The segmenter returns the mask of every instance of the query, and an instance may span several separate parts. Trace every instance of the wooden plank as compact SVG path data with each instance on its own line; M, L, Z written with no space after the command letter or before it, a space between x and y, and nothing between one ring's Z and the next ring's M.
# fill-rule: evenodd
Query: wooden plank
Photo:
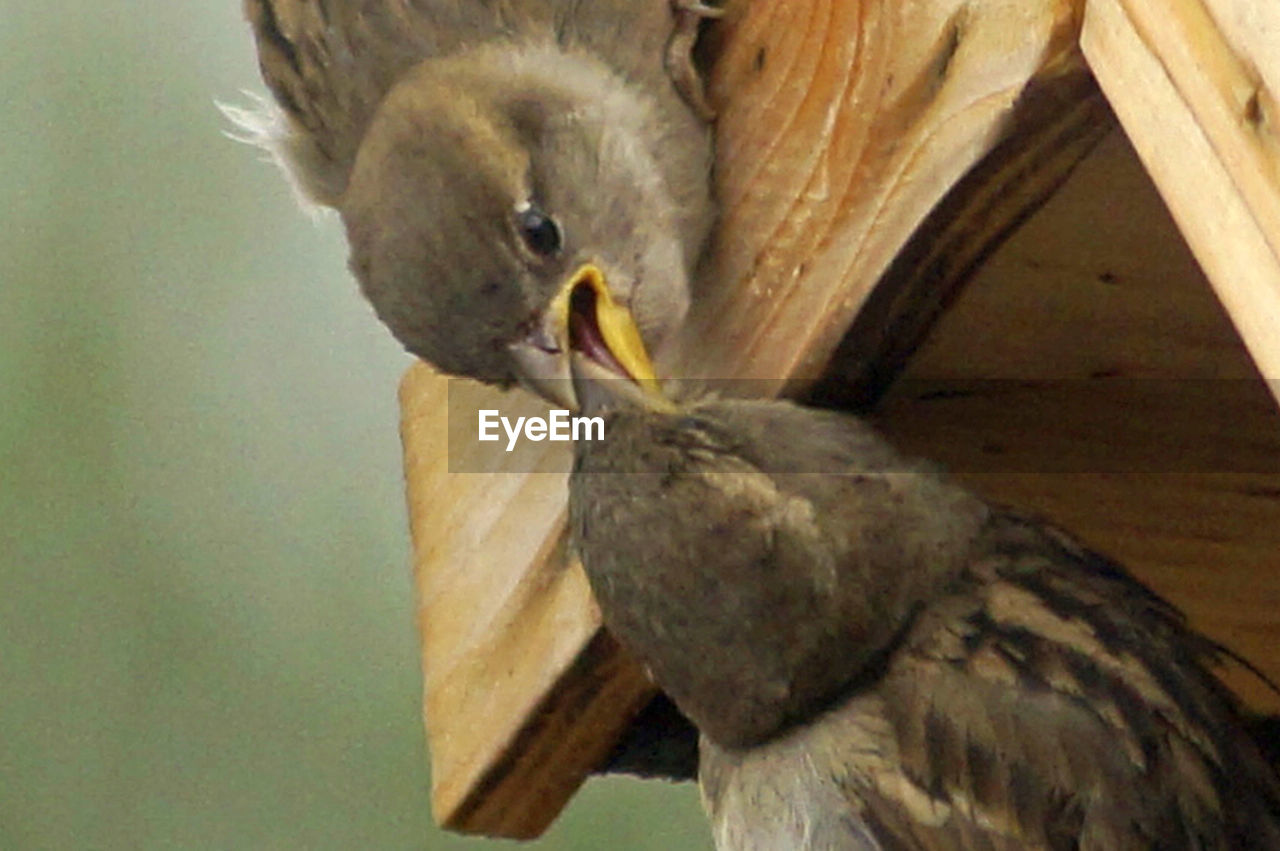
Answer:
M463 427L463 418L444 416L451 403L456 411L494 404L495 391L470 381L446 379L420 363L408 370L401 384L402 427L408 507L415 554L419 627L423 645L424 711L432 756L433 808L440 823L482 824L501 836L534 836L542 831L589 772L605 759L614 741L597 733L601 717L609 730L626 724L657 691L631 660L599 629L599 616L580 565L569 561L563 547L563 473L524 473L543 461L555 467L554 453L496 453L490 457L521 473L450 473L449 429ZM513 393L497 402L508 414L545 412L542 401Z
M971 168L1017 130L1019 110L1038 97L1059 97L1063 113L1092 92L1079 85L1077 43L1079 5L1073 2L983 3L794 0L743 5L720 32L710 94L721 109L717 129L717 174L722 213L717 242L684 333L660 358L665 374L692 377L811 381L821 376L851 322L912 233ZM1025 209L999 211L1001 220L1019 220ZM1098 120L1096 114L1080 114L1085 124Z
M1276 86L1280 81L1280 5L1258 0L1212 0L1203 4L1198 0L1124 0L1122 5L1131 24L1185 102L1259 226L1273 253L1280 253L1280 142L1277 138ZM1230 32L1222 28L1219 20L1233 26Z
M714 248L699 277L694 308L684 333L657 358L662 374L693 377L795 379L795 387L819 377L849 324L904 243L962 177L1005 139L1038 124L1017 121L1020 110L1044 97L1059 99L1064 113L1090 93L1076 48L1080 6L1073 0L1010 4L1005 2L787 0L733 5L714 35L710 93L718 109L716 174L722 217ZM603 675L580 659L596 642L598 619L580 576L558 556L565 485L561 476L513 472L486 478L450 472L440 457L443 392L417 367L403 385L404 434L423 638L427 728L432 750L433 805L438 821L456 830L522 838L536 835L558 812L583 776L582 754L606 751L628 727L640 681L632 670ZM1038 191L991 210L990 229L975 229L988 242L1044 197ZM1012 158L1027 175L1059 169L1040 185L1049 187L1075 161L1070 157ZM580 736L572 757L544 743L548 730ZM572 708L559 696L584 677L596 682ZM600 709L596 696L612 693L614 676L637 685ZM550 452L510 469L554 469L559 462ZM504 811L524 796L538 801L535 810L510 819ZM549 707L590 718L569 725L548 717ZM1085 125L1098 120L1097 109L1074 112ZM949 249L977 257L964 239ZM970 270L964 263L954 263L956 281ZM952 209L958 218L974 207L961 203ZM497 400L492 390L473 389L481 398ZM778 392L783 383L774 380L760 392Z
M1247 0L1217 0L1213 14L1194 0L1089 0L1082 37L1084 52L1112 106L1262 372L1280 400L1280 395L1280 298L1280 156L1276 140L1276 101L1267 81L1277 80L1280 52L1259 50L1259 40L1234 41L1218 26L1217 18L1229 18L1238 33L1240 20L1269 16L1273 24L1277 13L1261 11L1264 4Z

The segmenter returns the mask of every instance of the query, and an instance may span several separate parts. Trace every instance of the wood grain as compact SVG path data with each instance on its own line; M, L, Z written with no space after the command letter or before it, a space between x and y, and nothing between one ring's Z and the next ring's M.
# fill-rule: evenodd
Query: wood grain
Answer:
M661 360L669 376L811 380L821 375L852 320L911 234L965 174L1019 127L1018 116L1031 91L1058 91L1063 112L1090 93L1074 76L1082 67L1076 48L1079 5L1066 0L1012 4L1000 3L789 0L738 5L720 30L710 92L720 116L717 126L717 183L722 215L718 238L684 334ZM1022 209L1004 212L1003 219L1021 217Z
M656 690L599 629L599 616L581 567L567 558L563 545L564 474L527 472L543 461L555 467L555 452L493 453L514 472L450 472L450 463L465 468L466 459L449 454L450 430L468 427L475 420L446 414L495 403L509 414L545 412L545 403L521 393L492 401L497 392L470 381L444 378L422 363L410 368L401 385L402 424L408 509L415 559L419 626L423 649L424 713L432 759L433 809L438 822L452 826L483 825L486 831L509 837L535 837L545 828L588 773L605 759L614 741L596 730L623 728Z

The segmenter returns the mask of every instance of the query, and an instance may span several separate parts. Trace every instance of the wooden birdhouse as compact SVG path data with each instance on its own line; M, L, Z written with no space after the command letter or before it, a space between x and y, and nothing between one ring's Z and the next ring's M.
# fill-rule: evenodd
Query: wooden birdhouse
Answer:
M773 0L740 0L704 36L711 98L718 111L716 181L722 216L684 335L661 354L661 374L760 380L766 391L868 412L901 447L937 460L992 500L1040 512L1116 558L1188 613L1193 624L1280 680L1280 104L1280 5L1268 0ZM457 473L466 460L448 456L448 403L478 405L498 392L444 379L416 365L402 382L403 438L416 566L435 817L450 829L527 838L540 833L628 731L657 689L602 629L585 577L565 549L565 444L512 458L509 473ZM1233 669L1223 675L1254 706L1276 709L1256 677ZM501 407L540 408L533 399L504 398Z

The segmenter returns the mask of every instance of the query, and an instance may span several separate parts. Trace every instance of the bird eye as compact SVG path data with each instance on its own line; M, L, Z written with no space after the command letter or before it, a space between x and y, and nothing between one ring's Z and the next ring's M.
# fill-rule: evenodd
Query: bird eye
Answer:
M712 424L707 419L696 416L687 415L678 419L675 424L678 429L689 431L700 431L704 432L712 430Z
M517 211L517 223L521 236L528 247L535 255L546 258L554 256L562 249L562 238L560 230L554 220L536 205L531 204Z

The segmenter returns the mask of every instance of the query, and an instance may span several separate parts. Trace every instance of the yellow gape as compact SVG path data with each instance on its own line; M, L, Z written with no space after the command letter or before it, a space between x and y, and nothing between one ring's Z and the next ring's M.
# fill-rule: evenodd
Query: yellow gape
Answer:
M561 322L560 326L568 330L569 316L573 294L579 286L589 287L594 294L595 320L601 339L611 355L626 372L627 376L637 383L648 396L665 401L653 366L631 312L613 298L602 271L593 264L585 264L575 272L554 299L551 307Z

